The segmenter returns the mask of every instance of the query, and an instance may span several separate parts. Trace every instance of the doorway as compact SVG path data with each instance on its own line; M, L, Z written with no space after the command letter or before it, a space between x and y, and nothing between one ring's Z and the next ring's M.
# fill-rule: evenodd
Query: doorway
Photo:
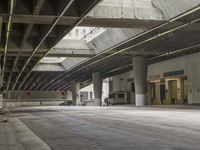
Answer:
M154 103L156 97L155 94L156 96L155 87L155 83L150 83L150 96L151 104L155 104Z
M188 104L188 80L187 79L183 79L182 84L183 82L182 86L183 84L182 89L183 93L182 91L183 104Z
M178 98L177 85L177 80L170 80L169 83L169 87L171 102L171 104L176 104L177 98Z
M162 106L164 104L165 96L165 84L161 84L160 87L160 99Z
M161 90L160 92L161 89L160 88L161 84L159 80L158 82L151 82L150 85L150 104L157 105L163 104L162 103L160 97L161 99L161 92L160 94Z

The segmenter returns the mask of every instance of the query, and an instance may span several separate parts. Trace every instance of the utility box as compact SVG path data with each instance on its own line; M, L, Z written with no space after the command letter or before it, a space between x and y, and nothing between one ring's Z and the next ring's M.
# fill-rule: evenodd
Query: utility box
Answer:
M118 92L114 92L109 94L109 98L111 102L111 104L115 105L116 104L127 104L127 92L123 91L116 91Z

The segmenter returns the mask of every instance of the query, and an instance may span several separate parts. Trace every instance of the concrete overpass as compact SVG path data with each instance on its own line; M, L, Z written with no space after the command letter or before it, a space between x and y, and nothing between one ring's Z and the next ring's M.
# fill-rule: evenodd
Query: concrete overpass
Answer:
M145 31L141 29L140 30L112 29L109 30L105 33L101 35L88 44L95 49L100 51L106 49L107 49L93 58L87 61L76 68L70 69L78 74L82 71L82 73L89 78L90 73L99 70L105 70L104 74L107 74L113 70L116 71L117 68L127 69L132 69L131 63L132 56L137 55L148 55L150 62L151 63L159 61L165 59L177 56L177 55L186 53L187 54L196 52L199 45L199 43L197 40L199 37L197 31L187 30L191 27L187 26L192 24L191 22L198 18L198 17L191 21L186 19L190 18L190 15L195 15L195 13L189 14L187 12L182 15L172 19L165 23L150 30ZM181 21L180 20L184 22L180 25L178 25L175 27L171 26L171 22ZM88 72L88 68L91 68L91 72L88 73L83 71L87 67L87 72ZM52 86L58 84L53 79ZM107 65L109 63L116 64L116 68L114 65ZM128 51L129 56L124 56ZM131 35L135 35L133 34L137 35L131 38ZM111 36L112 41L108 41ZM180 43L176 42L179 38ZM121 42L125 39L128 39L124 42ZM106 54L108 55L106 57L102 56ZM66 77L66 74L63 74L64 78ZM113 62L119 62L122 66L117 63ZM196 33L196 37L194 36L194 32ZM62 83L68 83L66 79L66 81ZM167 31L166 28L171 28ZM163 45L158 44L163 42ZM112 50L112 54L107 54L111 52ZM96 69L98 65L100 68ZM81 65L85 67L83 69ZM77 70L81 70L78 73ZM117 43L121 43L119 44L116 46ZM72 72L67 72L70 74ZM112 46L112 48L108 48ZM61 81L59 77L60 83ZM122 58L125 57L126 59Z
M183 54L193 53L197 51L199 35L198 9L199 1L188 2L187 0L183 0L184 6L180 8L178 3L174 4L175 1L159 1L155 0L133 1L104 1L100 4L88 14L90 8L96 5L97 1L91 1L84 5L83 12L77 14L73 1L66 4L66 10L62 10L61 1L55 5L55 9L52 10L53 3L45 1L40 1L30 4L22 0L15 2L11 0L9 12L2 8L2 32L2 44L3 56L2 73L4 89L8 90L25 90L29 87L30 90L45 90L49 91L66 90L71 87L72 81L80 82L82 87L91 82L93 72L101 72L104 78L132 69L132 56L139 55L147 56L150 64L156 62ZM50 51L64 35L66 35L75 25L85 26L112 27L105 32L88 43L84 52L80 49L67 49L67 53L63 48L56 47L50 53ZM55 71L59 71L59 76L47 77L46 84L39 86L42 78L36 78L42 76L43 72L38 72L37 77L31 72L41 71L41 68L45 68L44 64L38 65L41 60L44 56L56 57L59 56L70 57L65 61L61 64L55 65L48 65L55 69ZM71 57L81 57L74 60ZM35 79L37 83L31 84ZM92 59L86 60L89 56ZM71 40L70 43L74 44Z
M48 54L51 49L68 33L78 24L81 22L86 15L99 1L91 0L87 2L77 1L79 0L64 1L60 0L55 3L53 2L42 0L28 2L23 0L11 0L9 1L2 1L1 10L1 26L2 30L1 35L1 48L3 52L2 75L3 82L5 89L10 89L14 90L19 88L19 83L22 80L26 80L32 72L34 68L38 65L41 59ZM62 16L68 16L77 17L77 19L72 23L68 25L62 25L58 24ZM15 15L21 15L28 15L28 19L33 21L35 17L40 19L35 22L28 22L21 16L21 21L16 21ZM45 16L49 15L54 16L51 22L44 24L39 24L43 20L39 17L44 15ZM17 56L9 56L10 50L17 51ZM22 57L24 51L29 53L28 57L26 56ZM37 53L41 53L40 57L33 58L35 54L39 54ZM12 73L6 73L6 68L10 69ZM13 72L17 68L19 68L17 73ZM9 83L14 81L11 88ZM28 72L24 73L27 68Z
M199 36L198 31L194 30L193 23L198 24L199 19L198 16L198 7L195 8L182 13L177 11L175 15L179 15L170 19L166 22L146 31L141 29L134 30L120 29L113 29L109 30L98 37L88 44L93 48L100 51L107 49L94 57L67 71L57 78L53 80L43 87L42 90L66 90L70 88L72 83L71 81L75 78L77 82L80 82L84 85L86 85L92 81L92 72L101 72L104 78L120 73L130 70L132 70L132 57L139 55L146 56L149 64L157 62L163 60L186 54L190 54L199 51L198 48L200 43L198 41ZM179 22L175 27L171 24ZM127 36L136 34L132 38ZM108 40L111 36L112 41ZM128 40L123 41L126 37ZM164 43L161 45L158 43ZM132 30L132 34L130 33Z
M0 149L5 150L67 150L119 150L123 149L130 150L134 149L149 150L199 150L200 144L200 122L199 118L200 110L200 87L200 41L200 32L199 28L200 18L200 0L105 0L101 1L95 0L0 0L0 25L1 65L0 122ZM97 29L98 34L88 34L81 40L67 39L72 32L72 28L77 27L74 31L79 34L77 26L85 26L106 27L106 29ZM119 106L107 106L102 97L103 93L110 96L108 102ZM111 86L102 90L103 79L109 77L106 81ZM86 87L89 83L93 83L89 92L79 88ZM64 105L72 102L72 106L57 106L60 104ZM84 95L88 96L89 101L84 101ZM84 106L91 104L96 106L90 107ZM128 105L120 106L122 103Z

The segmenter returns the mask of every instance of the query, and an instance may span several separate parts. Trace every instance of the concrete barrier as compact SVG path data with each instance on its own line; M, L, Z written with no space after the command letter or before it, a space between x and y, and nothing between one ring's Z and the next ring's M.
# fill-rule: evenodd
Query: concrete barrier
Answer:
M7 108L20 107L36 106L58 106L59 104L64 102L66 100L48 100L50 99L46 100L38 100L30 99L28 100L4 100L3 103L4 108Z

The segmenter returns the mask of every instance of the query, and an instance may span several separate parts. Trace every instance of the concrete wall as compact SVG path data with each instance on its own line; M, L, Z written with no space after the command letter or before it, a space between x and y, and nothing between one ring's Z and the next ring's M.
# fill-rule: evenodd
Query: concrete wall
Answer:
M123 91L128 89L127 82L128 84L127 80L130 78L134 78L133 77L132 71L130 72L124 73L120 75L114 76L112 77L113 83L113 90L114 92L119 91Z
M41 99L39 100L43 99L45 100L48 99L63 99L63 97L62 92L54 92L50 91L52 92L44 91L30 91L30 95L28 95L26 91L21 91L23 92L9 92L6 98L7 99L16 99L20 100L35 99L33 100Z
M7 108L20 107L36 106L58 106L59 104L64 102L64 100L53 100L55 101L49 100L26 100L22 101L18 100L4 100L3 105L3 106Z
M68 90L66 94L67 100L72 100L72 91L70 90Z
M30 95L25 91L21 92L8 92L5 98L4 99L4 106L9 108L12 107L29 106L34 106L49 105L53 105L57 106L64 101L65 101L67 94L67 93L63 95L63 93L62 92L58 92L38 91L30 92Z

